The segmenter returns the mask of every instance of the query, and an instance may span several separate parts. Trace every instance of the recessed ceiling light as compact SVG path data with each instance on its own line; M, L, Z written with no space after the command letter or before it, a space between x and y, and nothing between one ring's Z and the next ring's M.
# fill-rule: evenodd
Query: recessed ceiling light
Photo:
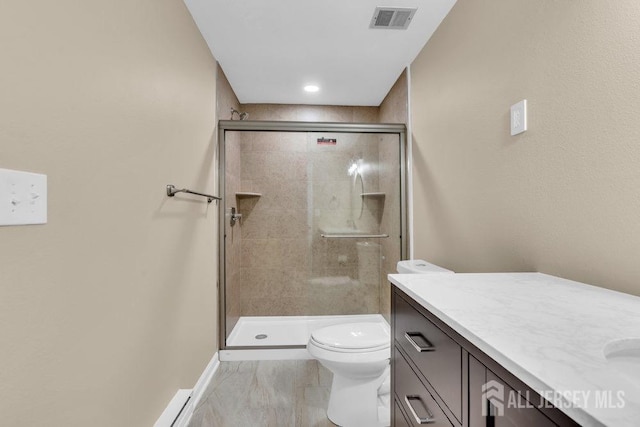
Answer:
M317 92L319 91L319 87L316 85L306 85L304 88L305 91L308 92L312 93Z

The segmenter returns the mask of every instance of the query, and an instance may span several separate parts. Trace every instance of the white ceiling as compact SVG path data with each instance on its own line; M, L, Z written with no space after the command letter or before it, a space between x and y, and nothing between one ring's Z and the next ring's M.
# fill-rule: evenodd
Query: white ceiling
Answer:
M241 103L268 103L378 106L404 68L411 63L457 0L191 0L184 0L217 61L218 60ZM376 6L419 8L407 30L368 29ZM312 94L304 92L302 88L307 84L316 84L321 87L319 92Z

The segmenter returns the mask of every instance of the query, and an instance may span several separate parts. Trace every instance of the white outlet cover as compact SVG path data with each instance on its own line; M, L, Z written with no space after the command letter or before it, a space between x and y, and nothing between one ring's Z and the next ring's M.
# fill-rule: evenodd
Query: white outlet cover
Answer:
M42 174L4 169L0 169L0 226L7 225L16 225L43 224L47 223L47 176Z
M527 100L525 99L511 106L510 111L510 122L511 134L512 136L517 135L526 131L527 129Z

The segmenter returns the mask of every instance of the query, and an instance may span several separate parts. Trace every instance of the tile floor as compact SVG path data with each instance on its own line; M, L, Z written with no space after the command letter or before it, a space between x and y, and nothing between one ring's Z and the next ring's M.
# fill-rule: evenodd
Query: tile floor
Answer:
M285 361L264 361L222 362L202 400L195 410L189 427L331 427L335 425L327 419L326 412L331 384L332 374L315 360L287 360Z

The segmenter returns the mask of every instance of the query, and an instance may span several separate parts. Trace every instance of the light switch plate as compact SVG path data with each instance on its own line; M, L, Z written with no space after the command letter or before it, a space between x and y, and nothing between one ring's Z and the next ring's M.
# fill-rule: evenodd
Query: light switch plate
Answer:
M511 106L510 111L511 135L513 136L525 132L527 129L527 100L525 99Z
M43 224L47 223L47 175L4 169L0 169L0 226L5 225L16 225Z

